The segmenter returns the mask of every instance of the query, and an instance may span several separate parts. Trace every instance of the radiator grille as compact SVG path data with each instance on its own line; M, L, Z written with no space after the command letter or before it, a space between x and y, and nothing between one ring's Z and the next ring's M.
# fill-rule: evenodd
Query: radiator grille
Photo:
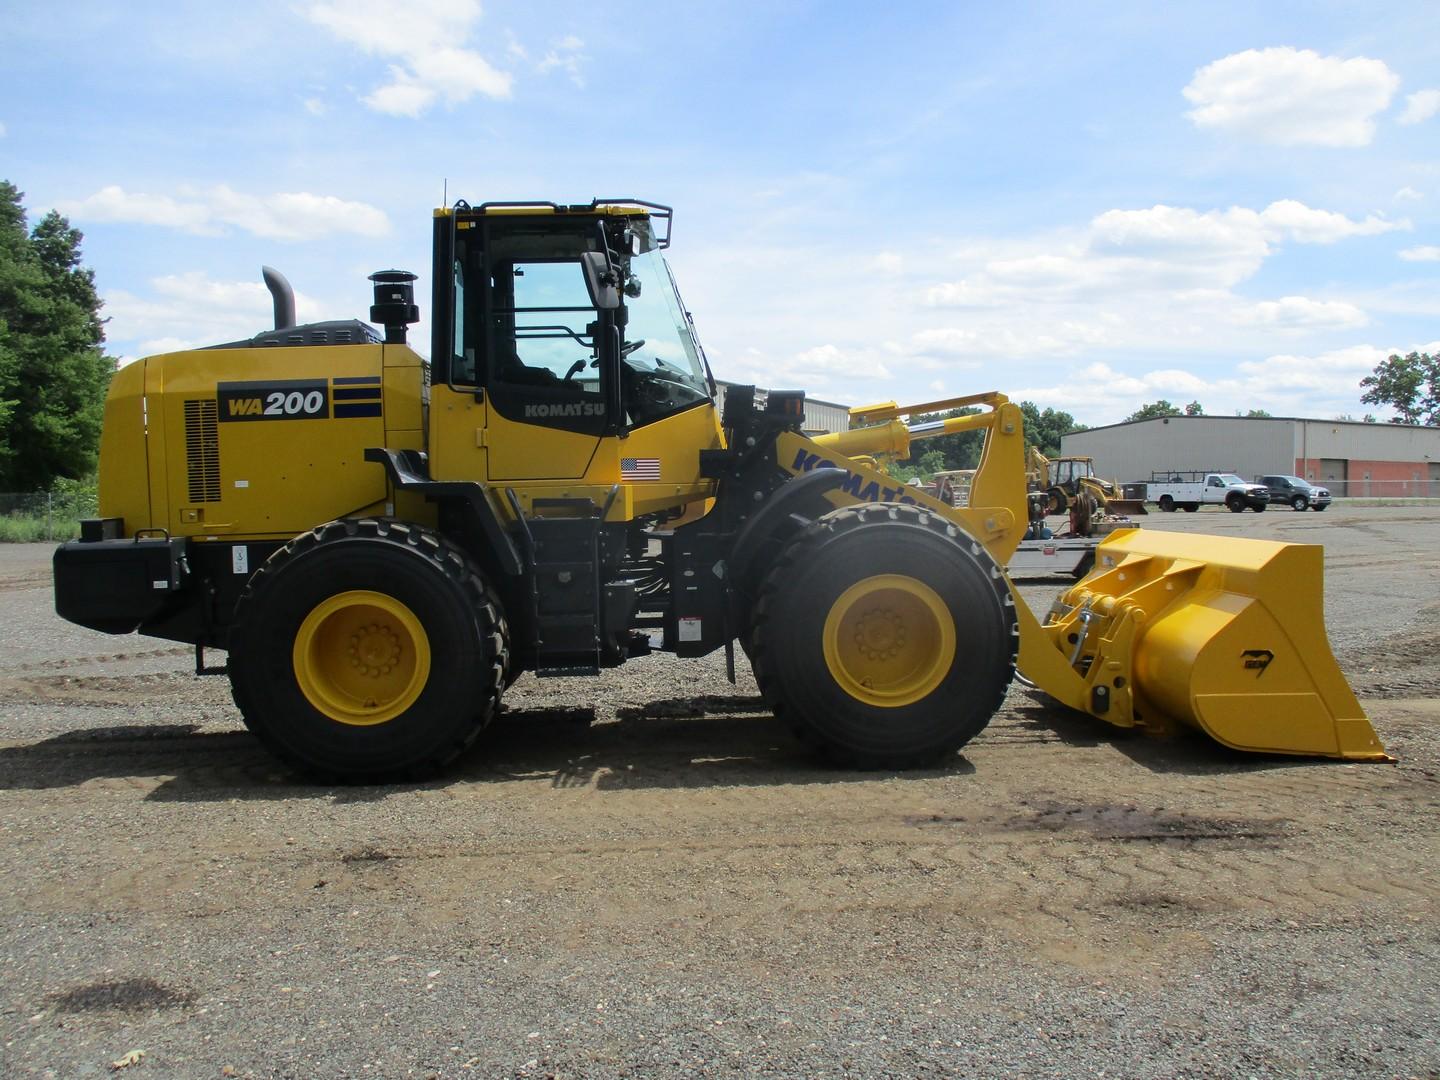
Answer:
M220 470L217 423L218 409L216 400L191 400L184 403L189 501L193 503L220 502Z

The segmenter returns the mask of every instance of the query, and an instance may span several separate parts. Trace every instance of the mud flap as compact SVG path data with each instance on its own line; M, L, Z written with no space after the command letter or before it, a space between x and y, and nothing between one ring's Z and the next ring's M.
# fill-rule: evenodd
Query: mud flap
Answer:
M1115 532L1098 546L1095 571L1060 597L1044 624L1022 625L1021 671L1041 688L1063 702L1114 724L1165 732L1181 724L1199 728L1218 741L1239 750L1372 761L1391 761L1330 652L1323 619L1323 550L1320 546L1130 529Z

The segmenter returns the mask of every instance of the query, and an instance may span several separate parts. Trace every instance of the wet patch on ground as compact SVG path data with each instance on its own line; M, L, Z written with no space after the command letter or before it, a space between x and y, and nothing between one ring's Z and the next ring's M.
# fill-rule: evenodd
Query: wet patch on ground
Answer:
M50 1003L62 1012L75 1013L116 1012L139 1012L190 1006L196 998L192 992L167 986L152 978L136 977L127 979L86 984L51 996Z

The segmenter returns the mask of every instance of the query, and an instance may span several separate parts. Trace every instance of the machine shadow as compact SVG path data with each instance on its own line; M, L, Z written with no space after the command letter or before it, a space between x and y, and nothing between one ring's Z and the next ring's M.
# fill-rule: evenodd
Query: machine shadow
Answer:
M554 787L589 787L598 791L802 785L864 782L887 776L927 777L974 774L974 766L959 753L940 767L902 772L842 769L817 760L781 726L758 696L663 699L619 711L616 720L596 723L589 709L515 709L505 711L476 747L461 760L451 782L486 783L520 779L547 780Z
M457 785L542 781L555 788L590 787L598 791L854 783L892 776L917 778L972 775L976 768L960 754L939 767L900 773L842 769L821 763L778 724L758 697L664 699L621 710L616 719L599 722L591 708L511 708L504 711L469 751L437 778L410 783L340 784L311 780L277 760L249 732L202 730L198 724L111 726L70 732L31 744L0 749L0 790L35 790L73 787L96 781L112 781L138 787L153 778L164 778L145 796L148 801L189 802L248 800L324 799L337 803L377 802L398 793L423 789L438 790Z
M1035 736L1057 738L1068 746L1089 748L1108 745L1151 773L1201 776L1222 773L1246 773L1331 766L1346 763L1331 759L1254 753L1235 750L1216 742L1197 731L1187 730L1172 737L1155 737L1140 731L1117 728L1052 701L1031 700L1014 708L1021 729Z

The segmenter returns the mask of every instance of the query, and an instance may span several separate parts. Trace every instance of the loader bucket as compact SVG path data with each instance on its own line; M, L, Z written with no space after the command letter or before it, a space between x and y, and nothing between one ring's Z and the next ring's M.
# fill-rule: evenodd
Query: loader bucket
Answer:
M1115 498L1106 499L1105 508L1106 512L1114 515L1131 517L1148 515L1148 510L1143 500Z
M1163 731L1181 724L1199 728L1222 744L1244 751L1321 756L1363 761L1391 761L1348 685L1330 649L1323 622L1323 550L1320 546L1131 529L1114 532L1099 545L1094 573L1062 595L1043 629L1071 672L1055 669L1053 653L1037 666L1051 669L1062 699L1112 723Z

